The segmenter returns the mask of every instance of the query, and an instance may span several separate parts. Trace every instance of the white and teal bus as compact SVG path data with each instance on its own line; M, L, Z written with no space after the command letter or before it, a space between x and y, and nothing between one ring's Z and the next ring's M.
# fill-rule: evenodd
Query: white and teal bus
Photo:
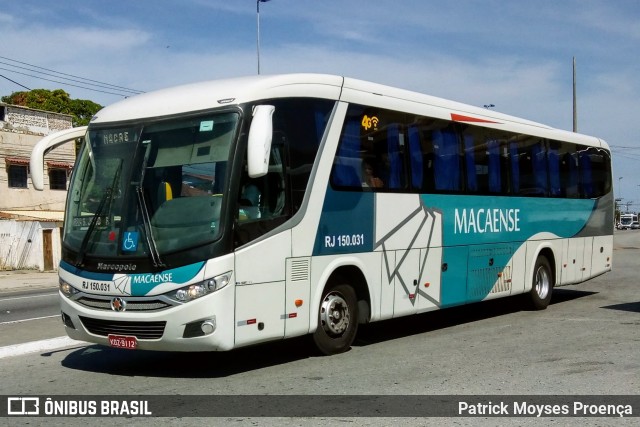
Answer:
M373 322L523 293L537 310L548 306L554 286L576 284L611 270L614 220L610 152L604 141L491 111L412 92L338 76L303 74L251 77L192 84L131 97L100 110L88 126L45 138L34 150L30 167L35 188L43 188L43 154L63 142L83 135L84 141L72 174L66 207L62 257L59 269L62 320L71 338L117 347L177 351L221 351L262 342L310 334L325 355L349 350L360 323Z

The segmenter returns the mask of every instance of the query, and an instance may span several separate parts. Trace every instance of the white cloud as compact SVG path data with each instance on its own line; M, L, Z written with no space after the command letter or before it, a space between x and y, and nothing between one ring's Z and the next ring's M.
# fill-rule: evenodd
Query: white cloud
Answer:
M638 18L640 11L640 5L637 1L633 0L632 3L623 1L615 1L603 3L597 2L590 2L575 10L575 15L578 21L598 32L610 33L618 36L636 41L640 38L640 21ZM630 8L635 10L636 13L630 13Z
M3 13L0 10L0 23L7 24L13 22L13 16Z

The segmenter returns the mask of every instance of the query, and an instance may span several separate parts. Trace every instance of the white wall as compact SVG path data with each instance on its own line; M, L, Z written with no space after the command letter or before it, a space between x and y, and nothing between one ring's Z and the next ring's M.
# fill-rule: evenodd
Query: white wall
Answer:
M51 222L0 220L0 270L15 270L28 269L44 271L43 233L42 229L52 229L52 241L53 269L57 271L61 255L61 250L60 231L61 223Z

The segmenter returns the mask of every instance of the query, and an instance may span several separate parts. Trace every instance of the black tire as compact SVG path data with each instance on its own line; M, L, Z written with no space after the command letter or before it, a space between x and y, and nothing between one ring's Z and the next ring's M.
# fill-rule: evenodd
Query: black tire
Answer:
M542 310L547 308L551 300L554 283L554 276L549 262L545 256L539 256L536 262L533 273L532 289L529 294L531 307L536 310Z
M355 338L358 326L358 311L357 298L354 289L350 286L346 284L337 284L339 285L328 286L325 290L319 307L318 318L318 326L313 336L314 342L319 351L325 355L332 355L348 351Z

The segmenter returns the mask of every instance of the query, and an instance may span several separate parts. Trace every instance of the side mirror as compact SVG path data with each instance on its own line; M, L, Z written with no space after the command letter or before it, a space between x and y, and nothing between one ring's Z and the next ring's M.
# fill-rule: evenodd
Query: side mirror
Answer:
M249 132L248 139L247 159L248 167L248 175L252 178L256 178L261 177L267 174L269 165L269 159L273 133L272 117L275 107L271 105L256 105L253 110L253 117Z
M33 186L36 190L42 191L44 187L44 157L46 153L55 148L68 142L86 135L87 126L83 126L64 130L46 136L35 145L32 151L29 167Z

